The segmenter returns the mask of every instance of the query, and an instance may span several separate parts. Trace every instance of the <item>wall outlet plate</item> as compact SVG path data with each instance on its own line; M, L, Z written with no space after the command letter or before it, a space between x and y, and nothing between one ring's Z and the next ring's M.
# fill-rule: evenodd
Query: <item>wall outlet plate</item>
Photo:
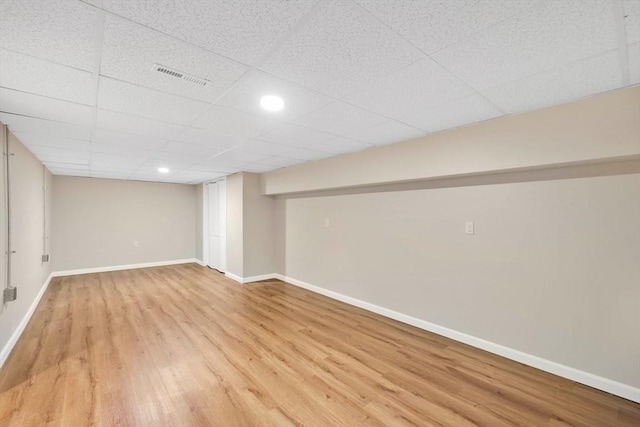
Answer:
M17 299L17 288L15 287L8 287L4 289L3 294L3 301L4 303L14 301Z
M49 262L50 258L50 255L48 254L43 254L42 257L42 262L45 263Z

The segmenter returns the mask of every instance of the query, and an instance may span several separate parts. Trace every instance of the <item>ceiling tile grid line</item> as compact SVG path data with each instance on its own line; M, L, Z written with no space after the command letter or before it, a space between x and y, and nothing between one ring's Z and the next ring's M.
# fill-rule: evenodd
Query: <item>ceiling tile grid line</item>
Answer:
M616 30L616 39L618 46L618 59L623 81L623 85L628 85L630 81L629 70L629 63L627 49L627 40L625 20L624 2L619 1L613 3L613 11Z
M96 127L97 121L98 99L100 78L101 56L103 42L105 17L103 12L99 11L97 15L94 40L94 53L92 98L93 102L92 122L91 149L92 149L95 142Z
M111 17L125 21L133 26L142 28L155 33L164 37L169 38L175 42L189 48L201 50L204 53L216 55L228 61L233 62L248 67L251 65L224 55L217 51L210 50L177 37L169 33L164 32L131 19L125 16L120 15L103 7L101 8L81 0L77 0L104 13L106 17Z

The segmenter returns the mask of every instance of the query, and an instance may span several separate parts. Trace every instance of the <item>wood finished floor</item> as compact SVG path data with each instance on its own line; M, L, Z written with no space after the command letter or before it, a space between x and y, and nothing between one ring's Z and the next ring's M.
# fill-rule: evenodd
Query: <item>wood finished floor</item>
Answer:
M538 426L587 425L609 426L640 425L640 405L601 392L275 280L241 285L208 268L189 263L184 265L54 278L36 312L0 373L0 426L8 426L286 426L433 425Z

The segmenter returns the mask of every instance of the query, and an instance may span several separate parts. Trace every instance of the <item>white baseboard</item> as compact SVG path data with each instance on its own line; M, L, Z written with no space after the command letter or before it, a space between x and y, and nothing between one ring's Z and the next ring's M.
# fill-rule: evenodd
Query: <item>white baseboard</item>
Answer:
M48 287L50 282L53 277L53 273L51 273L41 288L28 310L4 347L0 352L0 367L2 367L33 315L39 303Z
M204 267L207 267L207 264L203 261L196 258L195 260L194 258L194 262Z
M274 274L270 276L291 284L331 298L419 328L472 346L568 379L636 402L640 403L640 389L545 359L451 329L417 318L329 290L280 274Z
M93 273L106 272L153 267L192 263L202 263L193 257L192 259L184 259L154 262L113 266L91 268L71 270L52 272L53 277L58 277L76 275Z
M229 272L224 275L242 284L247 283L265 280L276 278L277 274L268 274L246 277L241 277Z

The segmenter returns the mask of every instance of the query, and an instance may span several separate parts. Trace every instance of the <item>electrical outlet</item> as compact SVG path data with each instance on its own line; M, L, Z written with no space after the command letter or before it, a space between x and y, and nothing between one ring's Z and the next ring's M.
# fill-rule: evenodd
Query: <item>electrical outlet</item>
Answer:
M3 301L4 303L14 301L17 299L17 288L15 287L10 286L10 287L5 288L3 292Z
M138 248L139 246L139 242L137 241L133 241L133 247Z
M42 257L42 262L45 263L49 262L50 258L50 255L48 254L43 254Z

